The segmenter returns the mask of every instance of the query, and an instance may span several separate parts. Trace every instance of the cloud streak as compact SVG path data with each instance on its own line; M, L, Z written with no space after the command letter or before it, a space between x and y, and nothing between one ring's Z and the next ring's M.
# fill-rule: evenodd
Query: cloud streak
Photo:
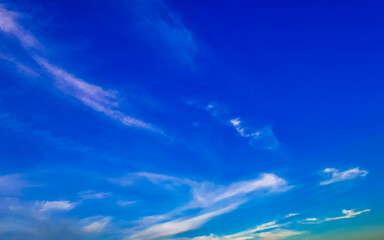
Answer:
M320 185L327 185L338 182L342 181L349 180L359 177L363 177L367 175L369 173L365 170L360 170L359 168L355 168L351 169L341 172L338 171L340 170L333 168L327 168L323 170L324 173L329 175L331 176L330 179L320 182Z
M69 211L73 209L76 205L77 204L67 201L43 201L35 203L37 204L39 213L52 212L65 211Z
M126 240L131 239L154 239L162 237L175 235L180 233L185 232L199 228L205 223L211 219L215 217L232 211L238 207L238 204L233 204L215 211L210 212L203 214L190 218L184 219L182 218L167 222L158 224L151 227L145 230L137 232L126 238Z
M105 90L98 86L88 83L81 79L77 78L64 70L47 62L47 60L39 57L35 57L36 62L40 64L55 80L56 87L65 93L78 99L84 104L96 111L101 112L110 117L121 122L123 125L147 129L149 130L158 131L149 124L135 118L129 116L116 109L119 104L117 97L118 92L114 90Z
M1 31L7 35L17 39L21 44L23 47L28 48L36 48L40 47L40 44L38 40L31 34L27 31L20 25L18 23L16 20L20 15L19 13L7 10L1 3L0 6L0 31Z
M287 238L293 236L300 235L306 233L303 231L296 231L284 229L278 229L268 232L259 233L258 236L259 237L262 239L269 240L275 240Z
M119 102L117 98L118 92L114 90L106 90L99 86L89 83L82 79L78 78L61 68L51 63L45 58L40 55L42 54L33 53L29 50L39 48L40 44L36 37L35 37L27 31L17 22L17 17L21 14L9 11L2 5L0 5L0 31L7 35L14 37L26 50L38 65L48 73L50 77L54 79L55 85L60 91L81 101L85 105L96 111L100 112L109 117L118 121L127 126L145 129L160 133L162 132L145 122L127 115L118 109ZM2 58L13 63L18 67L22 66L26 67L25 65L12 58Z
M342 216L334 217L328 217L320 219L321 218L307 218L303 221L302 221L299 223L306 224L320 224L320 223L332 221L337 220L353 218L363 213L372 211L370 209L366 209L361 211L356 211L353 209L348 210L344 209L345 210L342 210L343 215Z
M153 239L165 236L169 236L198 228L213 217L235 210L239 206L247 201L245 197L249 194L260 191L269 193L286 191L291 188L285 180L273 174L262 174L257 178L246 181L239 181L226 186L222 186L209 182L197 182L192 180L179 178L171 176L142 172L140 173L134 173L118 179L112 179L111 181L124 186L128 186L133 184L141 178L146 179L154 184L172 189L178 186L185 185L190 186L191 201L185 205L165 214L161 215L144 217L142 220L138 221L140 230L130 235L127 239ZM188 218L180 218L169 220L176 216L184 213L191 209L202 209L204 213ZM270 228L275 226L259 226Z
M330 218L325 218L325 221L331 221L343 219L353 218L361 214L366 212L370 212L370 209L366 209L361 211L357 211L357 212L352 209L350 210L344 210L346 209L342 210L342 212L344 215L342 216Z
M191 188L192 201L185 207L192 208L205 208L229 199L237 199L250 193L264 190L269 193L286 191L290 189L286 180L275 175L276 174L266 173L262 174L257 178L245 181L241 181L233 183L227 186L220 186L208 181L202 182L198 182L188 179L183 179L172 176L165 175L145 172L141 172L137 173L131 173L124 177L115 179L111 179L111 181L122 186L126 186L131 185L141 178L146 179L155 184L169 188L182 185L187 185Z
M212 184L205 182L198 184L192 184L192 193L194 198L190 206L210 206L218 202L226 200L244 196L250 193L258 191L265 190L269 192L280 192L285 191L290 189L290 188L285 180L273 174L261 174L258 178L246 181L242 181L230 184L229 186L216 186Z
M248 240L259 239L283 239L292 236L307 233L302 231L300 232L281 228L288 225L291 223L281 223L283 224L277 223L279 221L277 220L269 222L256 226L255 228L239 232L234 234L219 236L212 234L205 236L200 236L191 239L196 240L245 240L250 239Z

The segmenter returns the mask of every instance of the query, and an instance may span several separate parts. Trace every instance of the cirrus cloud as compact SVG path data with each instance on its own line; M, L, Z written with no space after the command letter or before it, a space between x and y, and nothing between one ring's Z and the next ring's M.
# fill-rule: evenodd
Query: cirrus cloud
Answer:
M341 172L337 169L333 168L327 168L322 171L326 174L331 176L330 177L328 180L327 180L320 182L320 185L327 185L338 182L342 181L349 180L359 177L363 177L367 175L369 173L365 170L360 170L359 168L355 168L351 169Z

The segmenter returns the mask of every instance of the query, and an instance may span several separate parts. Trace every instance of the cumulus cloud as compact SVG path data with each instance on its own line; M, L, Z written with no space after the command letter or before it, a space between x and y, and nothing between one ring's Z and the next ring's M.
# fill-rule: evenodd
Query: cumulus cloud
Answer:
M249 142L252 147L268 150L273 150L279 147L280 144L276 137L272 128L272 126L268 125L262 128L256 130L252 128L248 127L244 127L244 125L242 121L238 118L235 118L230 120L230 122L235 129L242 137L249 138L250 140Z
M353 179L359 177L363 177L367 175L369 173L365 170L360 170L359 168L355 168L351 169L341 172L337 169L333 168L327 168L322 171L326 174L329 175L330 175L330 179L320 182L320 185L326 185L337 182Z

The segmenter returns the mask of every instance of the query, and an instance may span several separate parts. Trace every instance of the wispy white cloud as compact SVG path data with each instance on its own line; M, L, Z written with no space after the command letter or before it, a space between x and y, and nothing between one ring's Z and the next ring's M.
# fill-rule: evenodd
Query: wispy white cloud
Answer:
M191 99L187 99L183 102L188 105L193 107L197 109L203 110L207 112L213 117L223 117L223 116L227 111L227 109L215 102L208 102L200 100Z
M84 104L99 112L101 112L110 117L121 122L123 125L132 126L157 131L156 129L149 124L137 119L124 114L120 110L116 110L119 104L117 97L118 92L113 90L106 90L96 85L88 83L85 81L74 76L62 69L49 63L46 59L39 57L35 57L36 62L40 64L55 80L56 87L65 93L79 99Z
M20 16L20 14L16 12L10 11L5 8L4 5L0 4L0 31L1 31L9 36L13 37L19 41L22 45L23 46L27 48L35 48L40 47L40 44L38 40L31 34L20 25L18 24L17 20Z
M371 209L366 209L361 211L357 211L357 212L352 209L350 210L344 210L346 209L342 210L342 212L344 215L342 216L330 218L325 218L325 221L330 221L344 219L353 218L363 213L371 211L369 210Z
M17 17L21 14L9 11L2 5L0 5L0 31L17 39L39 66L47 72L55 81L55 86L64 93L73 97L81 101L83 104L116 120L127 126L136 127L150 130L155 132L162 133L162 132L151 125L145 122L130 116L129 116L118 109L119 102L117 98L118 92L114 90L106 90L99 86L89 83L82 79L76 77L70 73L59 67L54 65L40 54L30 51L31 48L38 48L40 44L36 37L31 34L27 31L17 21ZM27 66L13 58L7 57L2 59L9 61L24 69L29 69Z
M88 218L82 221L86 222L90 222L87 224L82 229L83 231L89 233L99 233L103 232L112 219L112 217L106 217L98 216L96 217Z
M206 182L195 184L197 183L191 183L192 187L193 201L191 202L191 206L201 207L205 207L210 206L218 202L233 198L241 197L253 192L264 190L271 192L280 192L289 190L291 188L285 180L273 174L261 174L259 178L254 179L246 181L242 181L233 183L228 186L218 186L212 183Z
M82 199L101 199L105 198L110 195L110 193L104 192L85 191L84 192L80 192L79 194Z
M245 127L242 121L238 118L235 118L230 120L230 122L238 133L243 137L251 139L249 143L252 147L264 149L269 150L273 150L279 147L280 144L276 137L274 133L271 125L268 125L264 127L257 130L254 129L249 127Z
M318 224L323 222L325 220L323 220L316 218L306 218L303 220L299 221L299 223L306 224Z
M260 232L273 229L276 228L278 228L285 225L286 224L277 224L277 220L259 225L252 229L240 232L234 234L228 235L221 237L224 239L233 239L237 240L246 239L254 239L257 235L258 232Z
M224 235L218 236L220 235L211 234L206 236L202 236L191 238L194 240L245 240L268 239L282 239L287 237L302 234L306 232L300 232L281 228L290 224L289 222L285 223L278 223L279 220L276 220L262 224L261 224L251 229L228 235Z
M23 189L29 187L33 186L32 184L25 180L23 176L20 174L10 174L8 175L0 175L0 195L4 196L15 195L19 195Z
M344 219L353 218L363 213L371 211L369 210L371 209L367 209L360 211L355 211L354 209L348 210L344 210L346 209L342 210L343 216L334 217L318 218L307 218L302 221L299 221L299 223L306 224L319 224L325 222L331 221Z
M142 238L146 239L150 239L162 236L174 235L180 232L188 231L199 227L217 213L226 212L234 210L240 205L247 201L245 196L254 192L261 191L269 193L286 191L291 188L285 180L273 174L261 174L258 178L246 181L235 182L227 186L222 186L209 182L198 182L187 179L181 179L176 177L158 174L148 173L143 172L139 173L130 174L118 180L114 179L113 181L123 186L131 185L140 178L146 179L157 185L166 186L169 190L176 186L185 185L190 186L191 198L190 202L185 205L163 215L151 216L145 217L139 221L139 228L145 229L135 232L132 236L138 239ZM209 212L186 219L180 218L169 220L176 216L181 215L191 209L204 209ZM271 228L276 226L264 225L258 228Z
M10 63L14 65L19 73L21 73L29 77L33 77L34 78L39 76L39 74L30 67L18 61L16 58L8 56L2 53L0 53L0 59Z
M39 213L52 212L65 211L69 211L73 209L76 205L75 203L68 201L40 201L36 203Z
M288 218L293 217L299 215L299 213L291 213L287 214L284 218Z
M121 200L117 201L117 204L122 207L125 207L130 206L138 202L136 201L126 201Z
M146 240L155 239L161 237L170 236L196 229L201 227L205 223L214 217L230 212L237 208L239 204L233 204L215 211L210 212L206 213L190 218L186 219L182 218L167 222L154 225L149 228L135 233L124 239L148 239Z
M360 170L359 168L355 168L351 169L341 172L338 171L340 170L333 168L327 168L323 170L324 173L329 175L331 176L330 179L320 182L320 185L326 185L337 182L353 179L359 177L363 177L367 175L369 173L365 170Z
M305 233L307 232L301 231L296 231L284 229L277 229L272 231L259 233L258 236L259 237L262 239L269 240L275 240L287 238L293 236L300 235Z
M110 179L110 181L120 185L123 186L127 186L131 185L135 183L139 180L141 179L145 179L153 183L153 184L165 186L175 186L183 184L189 184L191 181L187 179L183 179L172 176L154 173L146 172L137 172L135 173L130 173L123 177Z
M210 234L211 235L204 236L200 236L192 238L181 238L177 240L182 240L186 239L185 240L189 239L198 240L221 240L225 239L225 238L217 236L218 235Z
M131 173L124 177L110 180L113 182L125 186L133 184L140 178L144 178L155 184L163 186L169 189L176 186L187 185L191 188L192 201L184 208L204 208L209 207L219 202L244 196L250 193L264 190L270 193L275 192L281 192L289 190L292 187L288 185L286 180L270 173L262 174L257 178L245 181L236 182L226 186L217 185L211 182L206 181L204 182L198 182L188 179L183 179L172 176L165 175L145 172L141 172L137 173Z

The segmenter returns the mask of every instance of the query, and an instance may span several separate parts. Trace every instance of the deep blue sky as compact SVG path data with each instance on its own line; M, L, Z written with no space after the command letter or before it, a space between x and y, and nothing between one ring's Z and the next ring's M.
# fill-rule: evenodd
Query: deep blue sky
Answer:
M232 239L356 239L379 240L383 234L384 198L383 162L384 124L384 58L384 4L380 1L134 1L37 1L13 0L0 3L0 239L174 239L213 240Z

